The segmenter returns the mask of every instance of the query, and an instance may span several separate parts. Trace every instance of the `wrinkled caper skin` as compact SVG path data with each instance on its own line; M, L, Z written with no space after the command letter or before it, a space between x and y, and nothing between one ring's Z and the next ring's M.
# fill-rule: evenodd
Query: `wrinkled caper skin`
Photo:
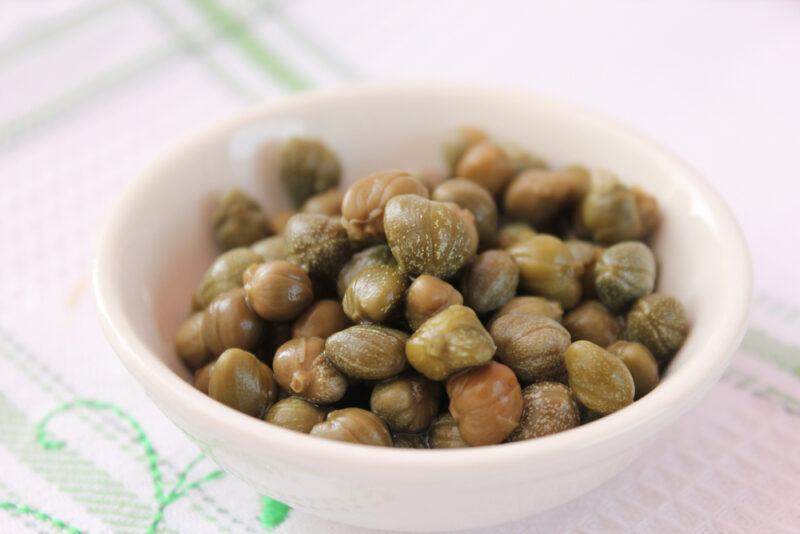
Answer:
M325 421L317 424L311 430L310 435L328 439L366 445L393 447L392 438L384 422L377 416L369 411L358 408L345 408L330 412Z
M658 384L660 379L659 375L658 362L649 350L645 346L640 343L620 340L607 347L607 350L621 359L631 373L635 386L635 399L640 398L654 389Z
M419 376L406 376L394 378L380 383L374 387L370 400L370 410L384 420L393 432L414 433L421 432L428 428L434 418L439 412L439 403L441 396L441 389L438 384Z
M625 407L633 402L635 393L635 385L631 374L620 358L600 347L590 342L581 340L573 343L567 348L564 356L568 376L569 386L580 403L590 410L601 414L606 415Z
M214 365L213 371L210 375L209 386L209 395L216 400L241 412L258 418L262 418L267 409L277 400L277 388L270 368L261 362L252 354L244 350L233 348L222 353Z
M303 337L316 337L324 339L337 332L343 330L352 324L344 312L340 303L335 300L319 300L310 306L301 316L297 318L292 327L292 337L296 338Z
M391 199L386 206L384 217L384 227L388 243L392 253L401 269L410 275L430 274L444 279L454 275L475 255L477 248L477 232L474 225L447 204L430 200L417 195L400 195Z
M304 202L300 209L301 213L313 213L331 216L336 216L341 215L341 209L343 198L343 193L337 189L331 189L324 192L316 194Z
M384 213L387 203L396 196L407 194L413 194L428 198L429 194L427 187L415 177L406 172L400 171L385 171L366 176L353 183L345 194L342 205L342 222L351 240L356 242L375 239L383 239L385 234L384 227Z
M497 243L500 249L507 249L515 245L525 241L537 235L537 233L531 226L526 223L506 223L499 228L497 239Z
M195 312L180 325L175 337L174 345L177 354L190 370L195 370L203 366L211 359L212 355L204 343L202 332L203 312Z
M467 306L471 307L479 314L484 314L499 308L508 302L515 296L519 280L519 268L514 260L508 252L499 250L489 250L478 255L469 265L462 278L461 288Z
M458 426L462 438L472 446L496 444L505 440L518 425L523 409L523 401L520 385L513 371L506 366L496 362L491 362L485 365L467 370L452 377L448 380L446 388L450 400L449 411Z
M230 250L217 257L204 275L193 295L192 304L193 310L200 310L205 308L220 294L231 289L242 286L242 275L246 268L255 263L261 263L263 260L261 256L249 248L242 247Z
M356 253L352 257L342 268L337 277L337 291L340 298L343 298L346 291L350 284L357 274L368 267L375 265L398 265L392 254L387 244L382 244L373 246Z
M308 214L302 213L294 215L290 218L284 230L284 237L289 261L296 263L302 267L313 277L322 277L335 279L341 268L352 256L352 251L348 237L339 219L319 214Z
M497 358L512 369L523 383L527 383L554 377L564 371L564 352L570 343L570 336L567 330L559 323L545 316L508 313L499 317L491 323L490 332L497 347Z
M335 154L321 141L314 139L299 137L294 137L286 141L281 148L279 154L280 177L295 206L299 206L312 196L338 186L341 173L341 167Z
M465 152L473 145L486 139L487 137L484 131L474 127L460 127L449 137L443 143L442 150L444 158L451 176L455 174L456 168L459 161Z
M456 372L466 368L483 364L489 361L495 353L496 348L492 338L483 326L472 309L462 305L451 305L422 324L408 340L405 351L409 363L419 372L431 380L442 381Z
M656 276L656 263L655 256L646 244L636 241L629 241L616 244L606 249L599 258L595 266L595 289L599 298L607 307L616 312L622 312L641 297L652 292L655 286Z
M504 204L507 216L514 220L526 222L535 226L549 222L577 200L588 190L589 175L571 168L559 171L541 170L530 170L522 172L512 180L504 195Z
M639 299L630 310L627 315L626 327L622 335L625 340L640 342L648 348L659 361L664 361L671 357L682 345L689 331L689 323L683 305L673 297L658 293L653 293Z
M251 245L250 249L261 257L263 261L286 260L287 254L283 236L271 236L266 238L262 239Z
M345 394L347 387L347 379L329 363L323 351L326 341L317 337L291 339L278 348L273 359L273 367L276 380L281 387L295 395L314 403L324 405L339 401Z
M193 384L195 388L207 395L209 394L209 386L211 373L215 362L211 362L200 368L195 371L193 379Z
M458 426L453 417L449 412L441 415L433 422L428 431L427 436L428 447L432 449L453 448L461 448L470 447L470 444L465 441L461 435Z
M619 318L613 315L610 310L598 301L589 300L584 302L565 315L563 322L564 327L568 330L573 341L586 340L605 348L616 340L622 329L622 324Z
M219 295L205 310L202 321L202 331L203 341L210 352L215 355L221 355L226 349L235 348L249 350L256 346L264 329L264 325L261 319L251 308L246 301L245 292L242 288L236 288Z
M563 317L563 309L559 303L541 297L523 296L519 296L512 299L498 310L491 319L492 323L502 316L508 314L531 315L531 316L540 315L547 317L557 322L561 322Z
M491 141L484 140L470 146L464 153L457 164L455 176L472 181L485 188L495 197L505 188L515 171L515 166L503 149Z
M606 249L591 242L577 239L570 239L565 241L566 244L575 261L581 265L583 269L583 275L581 276L582 294L583 299L596 298L595 279L595 270L596 262Z
M459 178L447 180L438 186L434 190L431 198L436 201L445 202L451 202L472 213L479 238L479 248L484 249L492 247L496 238L498 223L498 214L495 200L487 190L474 182Z
M397 266L383 265L374 265L363 270L355 276L345 293L342 304L345 313L354 323L380 323L388 321L396 314L408 286L408 278Z
M249 305L261 317L269 321L290 321L296 318L312 303L314 298L311 280L303 269L292 263L281 260L276 260L252 266L246 270L243 275L244 287Z
M564 242L553 236L545 234L540 234L508 249L520 269L520 286L525 291L560 303L565 310L572 308L579 302L582 289L579 277L583 274L581 264L575 261Z
M595 242L608 245L624 241L641 239L646 232L640 216L635 195L631 189L619 183L614 176L603 171L596 171L593 177L591 189L581 203L579 211L580 223L590 234Z
M406 318L412 330L417 330L424 322L449 306L456 304L463 304L463 297L453 286L431 275L421 275L415 279L408 289L406 295Z
M308 434L315 425L325 420L325 413L322 409L307 401L297 397L288 397L275 403L267 412L264 418L267 422L298 432Z
M216 208L212 215L212 223L213 235L216 242L224 251L232 248L249 246L268 235L270 230L266 217L258 203L238 188L231 188L219 198Z
M539 382L526 387L522 390L523 404L523 411L519 424L509 437L507 441L511 442L537 438L556 433L576 427L580 424L580 412L569 388L563 384L556 382Z
M327 338L325 345L325 352L328 359L338 370L352 378L370 380L379 380L389 378L398 374L405 370L408 364L405 355L405 347L407 336L404 332L383 326L364 324L350 327Z
M393 446L396 448L424 449L428 449L427 435L423 433L414 434L402 433L392 433Z

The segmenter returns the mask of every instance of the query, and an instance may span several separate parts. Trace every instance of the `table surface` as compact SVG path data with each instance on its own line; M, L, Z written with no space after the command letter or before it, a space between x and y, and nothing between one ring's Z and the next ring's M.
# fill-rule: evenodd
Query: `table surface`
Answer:
M521 87L570 100L623 121L673 149L706 175L737 212L753 253L757 285L750 327L729 371L711 393L626 472L582 499L492 532L796 532L800 526L800 292L797 268L800 227L795 221L800 178L800 3L795 1L527 2L384 1L126 0L0 1L0 400L0 532L186 532L357 532L294 511L281 521L281 507L220 472L153 405L113 355L98 328L88 285L94 243L114 198L136 173L176 140L256 102L275 100L286 93L367 80L423 79L468 81Z

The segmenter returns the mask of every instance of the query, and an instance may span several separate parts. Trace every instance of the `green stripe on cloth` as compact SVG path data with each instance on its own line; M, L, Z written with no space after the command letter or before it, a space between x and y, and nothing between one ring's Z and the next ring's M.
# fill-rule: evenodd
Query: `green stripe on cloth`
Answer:
M800 378L800 348L789 343L784 342L774 337L762 330L751 326L746 333L741 346L746 351L751 353L761 359L776 366L781 369L790 373L796 378Z

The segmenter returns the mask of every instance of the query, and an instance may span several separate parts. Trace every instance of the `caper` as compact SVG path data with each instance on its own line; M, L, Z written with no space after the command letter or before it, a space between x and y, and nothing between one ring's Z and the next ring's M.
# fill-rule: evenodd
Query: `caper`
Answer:
M313 426L325 420L325 412L318 407L298 397L288 397L277 402L268 410L264 418L267 422L298 432L308 434L311 430Z
M317 424L312 428L310 434L319 437L334 440L367 445L392 447L392 437L384 422L377 416L369 411L358 408L345 408L330 412L325 421Z
M493 246L496 237L498 222L497 206L493 198L486 189L469 180L457 178L448 180L439 185L433 192L432 200L443 202L451 202L472 213L479 238L479 245L482 250Z
M581 286L579 278L582 274L582 266L574 260L566 245L559 239L550 235L540 234L508 249L520 269L520 286L525 291L559 302L564 309L570 309L578 303L581 295Z
M603 244L613 244L623 241L639 239L644 235L644 228L641 220L635 195L632 190L625 186L620 184L614 176L603 171L596 171L593 176L591 189L580 205L580 221L596 241Z
M639 398L648 393L658 385L659 381L659 373L657 361L650 351L642 344L635 342L624 341L620 340L607 347L607 350L621 359L631 373L635 386L635 398Z
M355 276L368 267L375 265L395 265L397 264L388 246L383 244L370 247L359 252L353 255L351 259L344 265L338 275L337 282L337 291L340 298L343 298L346 291Z
M344 396L347 388L347 379L331 365L323 352L326 341L318 337L292 339L277 348L273 361L273 367L276 380L280 386L291 393L311 402L319 404L330 404L339 400Z
M522 382L530 382L554 377L564 370L564 351L570 343L570 336L566 329L555 321L545 316L514 313L507 313L496 318L491 324L490 333L497 346L497 358L512 369Z
M526 223L508 223L501 226L498 232L497 241L499 247L503 249L507 249L515 245L525 241L537 235L537 233L531 226Z
M545 299L541 297L523 296L519 296L512 299L498 310L492 318L492 322L496 321L499 317L509 314L530 315L528 316L542 315L560 323L563 316L563 309L559 303Z
M457 424L453 417L449 412L441 415L433 422L428 431L427 436L428 445L431 449L452 448L461 448L470 447L470 444L465 441L461 435Z
M523 412L518 426L507 439L511 442L532 439L556 433L576 427L580 424L580 413L577 405L572 397L572 393L568 387L558 382L539 382L530 385L522 390L523 404Z
M174 343L177 354L181 359L190 369L195 370L203 366L211 359L212 355L204 343L202 332L203 312L195 312L181 324L176 334Z
M526 222L535 226L549 222L571 204L578 200L581 194L587 190L589 178L587 173L569 169L559 171L539 170L530 170L522 172L512 180L504 195L504 205L508 216L513 219Z
M254 243L250 248L261 257L263 261L286 260L287 256L287 253L283 236L280 235L276 236L270 236Z
M212 216L213 236L218 245L224 250L240 247L248 246L270 234L270 230L267 220L258 203L238 188L232 188L219 198L216 208Z
M483 326L473 310L461 305L451 305L423 323L409 339L405 348L406 355L410 364L418 371L431 380L443 380L459 370L485 363L491 359L496 348L492 338Z
M454 304L463 304L463 297L453 286L431 275L421 275L409 286L406 296L406 318L412 330L416 330L427 320L446 308Z
M591 242L577 239L570 239L565 241L566 244L575 261L581 265L583 269L583 275L581 276L582 296L584 299L596 297L595 280L595 269L596 263L600 256L605 250L604 248Z
M284 230L284 236L289 260L301 266L313 277L335 278L344 264L350 259L352 252L346 232L338 219L318 214L296 214L290 218Z
M269 224L273 231L277 234L282 234L288 221L296 212L292 210L282 210L275 213L269 217Z
M548 168L546 161L540 156L529 151L515 143L506 141L499 144L511 162L514 169L514 176L524 171L532 169L538 169L543 170Z
M597 301L585 301L564 316L563 325L569 332L573 341L586 340L605 348L616 340L622 329L621 321L608 310L604 305Z
M251 308L246 301L245 292L242 288L235 288L224 293L215 298L205 311L202 321L202 334L204 343L210 352L215 355L221 355L226 349L235 348L249 350L256 346L262 333L264 326L261 319Z
M688 333L689 323L684 309L681 303L673 297L658 293L654 293L640 298L627 314L627 323L622 337L627 340L640 342L648 348L659 361L665 360L672 356L682 345Z
M405 433L392 433L393 446L396 448L424 449L428 448L427 437L424 433L413 434Z
M505 187L515 172L514 165L502 148L490 141L484 140L470 146L464 153L457 164L455 176L475 182L485 188L493 195L498 195Z
M645 238L651 235L657 229L660 224L661 218L660 210L657 202L654 197L650 196L639 187L630 187L635 197L641 223L641 238Z
M581 340L573 343L567 348L564 356L570 387L578 400L589 409L604 415L618 410L632 403L634 399L635 387L632 375L620 358L600 347L590 342Z
M242 275L246 268L255 263L259 263L263 261L262 257L248 248L242 247L230 250L217 257L204 275L193 295L192 305L195 310L205 309L218 295L231 289L242 286Z
M283 183L295 205L299 206L312 196L337 186L339 182L341 171L341 167L335 154L324 144L320 140L300 137L295 137L286 141L281 148L279 155L280 176Z
M419 376L405 376L391 379L377 384L373 390L370 401L370 409L387 423L390 429L396 432L414 433L424 431L431 423L439 411L439 402L441 395L440 386L436 383Z
M325 343L325 352L328 359L337 369L352 378L371 380L378 380L388 378L398 374L408 366L405 355L406 334L398 330L382 326L375 325L361 324L346 329L328 337Z
M311 281L305 271L296 265L287 261L277 260L252 266L245 271L243 278L248 304L263 318L270 321L289 321L298 317L313 301L313 293Z
M407 194L413 194L428 198L428 188L416 178L405 172L399 171L386 171L377 173L361 178L351 185L344 196L342 207L342 220L347 233L353 241L360 241L372 239L381 239L385 236L384 225L384 212L388 202L396 196Z
M343 193L337 189L331 189L317 194L311 197L303 203L300 211L304 213L313 213L331 216L337 216L341 214L341 209L343 198Z
M342 304L345 314L354 322L364 322L379 323L387 321L394 315L401 302L408 284L407 276L396 266L384 265L374 265L359 272L352 281L345 294Z
M478 255L468 267L462 279L462 291L466 304L480 314L488 313L504 305L515 296L519 279L519 269L515 261L508 252L499 250L489 250Z
M277 388L270 368L258 360L253 354L241 349L231 348L222 353L214 365L213 371L210 375L209 386L209 395L216 400L239 411L257 418L262 418L264 414L277 398Z
M506 366L496 362L491 362L485 365L464 371L450 378L447 383L447 393L450 399L449 411L457 424L461 435L466 442L474 446L496 444L506 439L517 426L522 413L523 403L520 385L513 371Z
M639 298L652 292L655 286L656 274L656 264L654 255L648 246L638 241L631 241L616 244L605 250L599 258L595 266L595 288L600 300L613 311L620 312L626 309Z
M386 206L384 218L384 226L389 246L400 267L412 277L425 273L442 278L447 278L457 273L475 254L477 247L477 232L474 225L447 204L430 200L416 195L400 195L391 199Z
M193 381L194 387L207 395L209 394L209 390L210 376L215 362L211 362L196 370L194 374Z
M324 339L337 332L346 328L352 324L345 314L340 303L334 300L319 300L313 304L299 317L295 321L292 328L292 337L316 337Z
M444 158L451 175L454 175L458 162L466 151L473 145L486 139L486 134L482 130L472 127L459 127L443 144L442 150Z

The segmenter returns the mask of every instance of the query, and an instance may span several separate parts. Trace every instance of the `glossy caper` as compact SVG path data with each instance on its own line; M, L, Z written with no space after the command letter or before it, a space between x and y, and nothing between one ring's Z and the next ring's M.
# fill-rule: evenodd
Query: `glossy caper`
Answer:
M319 300L313 304L299 317L295 321L292 327L292 337L316 337L324 339L335 333L348 327L352 324L344 312L341 304L335 300Z
M386 322L396 314L408 286L408 278L397 266L387 265L374 265L363 270L356 275L345 293L342 303L345 314L354 322L359 323L363 322L376 323Z
M479 314L483 314L493 311L507 303L515 296L519 280L519 268L513 258L508 252L500 250L488 250L478 255L469 265L462 278L461 288L466 305L472 308Z
M461 435L457 424L453 417L450 413L444 413L435 419L428 430L427 437L427 441L429 448L433 449L452 448L461 448L470 447L470 444L465 441Z
M325 421L317 424L311 429L310 434L319 437L334 440L366 445L391 447L393 445L391 436L385 424L379 417L367 410L356 408L346 408L330 412L327 416Z
M203 366L211 359L212 355L204 343L202 332L203 312L195 312L179 326L174 342L176 353L190 370L195 370Z
M508 249L520 269L520 286L525 291L559 302L565 310L573 307L579 302L582 290L580 280L582 274L582 265L575 261L564 242L553 236L545 234L539 234Z
M470 146L461 157L456 167L455 176L467 179L480 185L496 196L503 190L515 172L514 164L502 148L491 141L483 140Z
M287 258L287 253L283 236L279 235L277 236L272 236L262 239L251 245L250 249L261 257L263 261L284 260Z
M539 382L526 387L522 390L523 404L523 411L519 424L509 437L508 442L532 439L556 433L576 427L580 424L580 413L569 388L563 384L556 382Z
M341 167L336 156L324 143L315 139L299 137L294 137L286 141L280 149L279 156L280 177L295 206L299 206L312 196L337 186L339 182L341 171Z
M281 260L276 260L252 266L246 270L243 275L244 287L249 305L260 316L269 321L289 321L296 318L312 303L314 298L311 280L303 269L292 263Z
M346 291L355 276L368 267L375 265L396 265L397 263L392 255L388 245L382 244L370 247L354 254L350 260L343 266L338 275L337 280L337 291L340 298L343 298Z
M217 296L231 289L242 286L242 274L250 265L262 262L264 258L249 248L239 247L228 251L217 257L203 276L193 295L192 303L193 309L198 310L206 308Z
M506 190L504 196L504 204L507 216L513 219L529 223L535 226L543 224L548 222L561 213L570 205L578 200L587 191L589 178L587 173L568 169L558 171L542 170L530 170L522 172L513 179Z
M264 419L268 422L290 430L307 434L310 432L314 425L315 425L325 420L325 413L322 409L307 401L297 397L288 397L273 404L266 413Z
M540 315L547 317L561 323L563 316L563 309L558 302L551 301L541 297L525 296L519 296L512 299L498 310L492 317L492 322L496 321L499 317L509 314L529 315L533 316Z
M622 329L622 324L619 318L613 315L609 309L598 301L589 300L584 302L565 315L563 322L564 327L568 330L573 341L586 340L605 348L616 340Z
M258 203L238 188L231 188L219 198L216 208L212 215L213 236L218 245L224 250L240 247L248 246L270 234L270 229L267 220Z
M632 403L635 395L635 386L631 373L620 358L600 347L588 341L581 340L573 343L566 349L564 357L568 376L569 385L579 402L587 408L604 415L618 410Z
M506 223L499 228L497 239L497 243L500 249L507 249L513 246L537 235L537 233L528 223Z
M660 379L659 375L658 362L649 350L642 343L620 340L607 347L607 350L621 359L631 373L635 386L635 398L640 398L655 388L658 384Z
M304 202L299 211L305 213L313 213L331 216L337 216L341 214L341 210L343 198L343 193L337 189L331 189L315 195Z
M210 376L213 369L214 362L211 362L196 370L193 379L193 384L195 388L208 395L209 391Z
M264 414L277 398L277 387L273 378L272 372L268 366L261 362L252 354L244 350L233 348L222 353L215 363L209 379L209 395L216 400L239 411L257 418L262 418Z
M689 327L689 322L682 304L673 297L658 293L654 293L640 298L627 314L626 328L623 333L623 339L640 342L648 348L659 361L664 361L673 355L682 345L688 333Z
M353 326L328 337L325 343L325 352L328 359L335 367L348 376L356 379L377 380L388 378L396 375L406 369L408 363L405 354L405 347L407 336L404 332L383 326L364 324Z
M450 174L454 176L458 162L466 151L473 145L486 139L486 134L480 129L473 127L460 127L449 137L443 143L442 152Z
M463 304L463 297L453 286L431 275L421 275L409 286L406 296L406 318L412 330L417 330L424 322L449 306L456 304Z
M493 246L496 238L498 223L497 207L494 199L487 190L474 182L464 179L459 178L447 180L436 187L433 192L431 199L442 202L451 202L472 213L479 238L479 248L484 249Z
M654 255L648 246L638 241L631 241L616 244L608 248L601 254L594 267L595 277L595 289L599 298L607 307L616 312L622 312L641 297L652 292L655 286L656 274L656 263Z
M317 404L329 404L339 401L345 394L347 387L347 379L331 365L323 352L325 344L325 340L316 337L291 339L278 348L273 359L273 367L276 381L284 389L304 399Z
M352 252L347 234L338 218L317 214L300 213L295 215L290 218L284 230L284 236L289 260L301 266L313 277L323 277L335 279L343 265L350 259Z
M374 387L370 400L370 409L384 420L392 431L408 433L413 433L425 431L439 412L439 402L441 395L441 389L438 384L419 376L404 376L395 378L379 383Z
M497 347L497 358L514 370L520 380L527 383L554 377L564 370L564 352L570 343L570 334L561 324L545 316L514 313L507 313L496 318L491 324L490 333Z
M259 340L264 328L262 320L247 303L244 288L235 288L224 293L215 298L205 311L202 320L202 332L203 342L211 353L215 355L221 355L226 349L235 348L249 350L255 347Z

